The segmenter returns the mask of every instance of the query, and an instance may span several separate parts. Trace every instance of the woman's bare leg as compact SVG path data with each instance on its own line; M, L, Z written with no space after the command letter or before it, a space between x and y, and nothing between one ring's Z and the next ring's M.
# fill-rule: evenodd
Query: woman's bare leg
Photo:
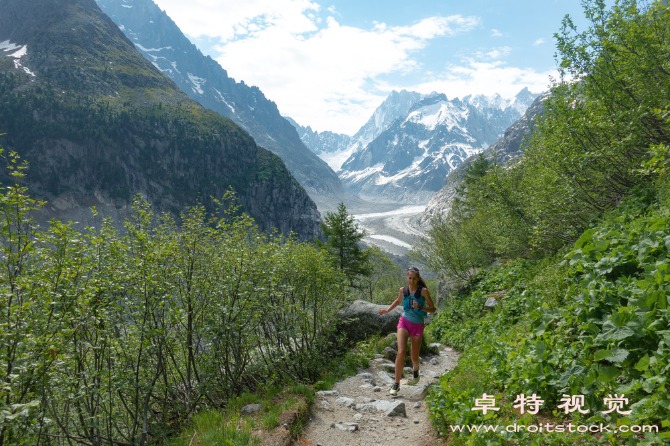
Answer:
M420 360L419 356L422 338L423 337L410 336L411 348L411 357L413 365L413 370L415 371L419 369Z
M403 373L404 363L406 352L407 341L409 337L409 333L406 329L402 328L398 328L397 334L398 348L398 352L395 363L395 382L399 383Z

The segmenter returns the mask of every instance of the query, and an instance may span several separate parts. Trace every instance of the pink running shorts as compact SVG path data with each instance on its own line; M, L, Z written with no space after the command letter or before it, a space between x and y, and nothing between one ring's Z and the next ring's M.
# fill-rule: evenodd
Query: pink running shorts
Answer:
M420 323L422 324L413 323L409 321L401 315L397 328L401 328L407 330L410 336L417 337L422 337L425 325L426 324Z

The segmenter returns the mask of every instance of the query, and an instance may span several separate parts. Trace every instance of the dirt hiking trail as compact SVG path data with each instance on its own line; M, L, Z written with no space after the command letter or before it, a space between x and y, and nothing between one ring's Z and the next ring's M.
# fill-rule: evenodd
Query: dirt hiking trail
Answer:
M296 445L307 444L326 446L372 445L397 446L441 445L446 443L438 437L432 428L425 402L426 390L429 385L437 382L439 377L453 369L456 365L460 354L451 348L440 344L430 344L438 347L439 355L421 357L420 380L416 386L406 385L407 378L411 377L411 368L406 368L398 396L393 398L388 392L394 381L394 364L380 355L370 362L370 367L360 370L356 376L350 377L336 383L332 390L317 392L316 400L306 420L306 428L299 436Z

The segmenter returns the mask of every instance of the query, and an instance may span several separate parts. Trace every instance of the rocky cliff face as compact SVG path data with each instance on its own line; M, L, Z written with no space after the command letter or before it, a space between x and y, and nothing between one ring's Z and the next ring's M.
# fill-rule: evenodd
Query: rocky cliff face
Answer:
M543 111L543 101L548 97L546 93L537 97L519 120L506 129L502 138L481 153L485 158L502 166L506 166L514 162L522 156L524 152L523 140L532 133L535 120ZM422 226L428 225L433 217L438 214L447 214L456 195L456 189L461 182L465 172L477 155L472 155L448 175L446 183L430 200L420 220Z
M209 109L229 118L246 130L254 139L257 144L274 152L283 160L289 170L322 209L330 208L330 204L350 198L334 171L323 161L303 144L293 126L281 116L275 103L265 97L258 87L248 85L230 78L222 67L208 56L204 56L186 37L172 20L151 0L96 0L102 10L109 15L142 55L159 70L175 82L188 96Z
M423 97L420 93L403 91L393 91L374 112L370 118L353 137L328 131L320 132L313 131L309 126L303 127L291 119L286 117L296 128L301 139L307 147L328 163L333 170L339 171L345 161L355 153L363 149L393 123L397 119L406 115L410 108Z
M140 193L159 210L177 214L186 207L200 202L213 212L215 205L212 198L221 198L230 186L234 189L242 206L265 231L275 227L284 232L293 231L305 239L319 234L319 215L314 204L277 156L258 146L248 134L229 120L205 109L182 93L173 82L142 57L114 23L100 10L93 0L35 0L28 6L21 0L0 0L0 133L7 133L0 141L5 150L18 152L30 165L26 181L32 193L48 201L43 218L75 219L84 222L91 217L86 210L95 205L103 215L127 216L133 196ZM10 180L1 172L3 182Z
M506 101L498 96L489 98L481 96L449 100L442 94L431 94L414 104L405 117L396 120L362 150L355 153L344 163L339 174L345 186L351 191L364 199L374 198L406 203L426 203L444 184L445 177L471 155L481 152L501 136L505 128L521 115L514 103L521 107L530 105L529 100L534 96L524 89L511 101Z

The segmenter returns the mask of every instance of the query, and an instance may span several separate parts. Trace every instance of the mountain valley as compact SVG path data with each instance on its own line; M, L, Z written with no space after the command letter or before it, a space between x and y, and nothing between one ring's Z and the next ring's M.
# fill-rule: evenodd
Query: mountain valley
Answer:
M92 0L69 0L58 3L42 0L36 1L32 14L25 14L25 5L19 0L0 0L0 17L0 133L5 133L0 142L6 152L16 151L29 165L26 183L35 196L48 202L39 218L43 222L56 218L90 224L93 218L88 209L95 205L102 216L111 215L118 223L129 214L133 197L139 193L159 210L177 214L200 201L211 213L217 208L213 198L222 198L229 187L233 187L242 206L265 231L275 227L282 232L294 231L301 239L320 234L319 214L314 203L276 155L258 146L248 134L228 119L204 108L181 92L175 83L140 55L134 46ZM3 170L2 181L6 183L10 180Z
M334 209L341 200L355 206L361 202L345 190L335 172L323 161L304 145L293 126L281 116L275 103L267 98L260 89L229 77L225 69L210 57L202 54L188 39L169 16L151 0L97 0L98 5L113 20L141 54L191 98L205 107L230 119L247 131L257 144L277 154L284 162L289 170L316 203L321 211Z

